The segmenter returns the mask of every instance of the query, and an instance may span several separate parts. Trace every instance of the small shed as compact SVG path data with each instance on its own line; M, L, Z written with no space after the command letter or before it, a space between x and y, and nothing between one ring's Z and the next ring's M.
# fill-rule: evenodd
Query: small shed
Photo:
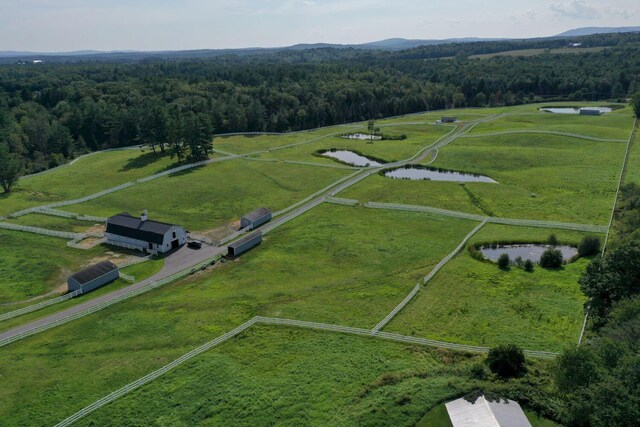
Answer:
M249 250L258 245L262 242L263 236L261 232L254 232L228 245L228 255L231 257L239 256L241 254Z
M442 117L441 119L441 123L453 123L457 121L457 118L455 117Z
M263 207L258 209L257 209L252 212L247 214L241 218L241 228L243 229L248 227L252 230L269 221L272 217L272 212L268 209Z
M109 261L103 261L76 273L68 277L67 281L68 287L70 291L75 291L80 289L82 294L89 292L98 288L119 278L119 271L117 266Z
M487 400L484 396L480 396L474 401L469 401L465 397L446 403L446 408L453 427L532 427L525 414L519 404L512 400L505 399Z
M582 108L579 110L579 114L582 115L595 115L597 116L602 114L601 110L593 108Z

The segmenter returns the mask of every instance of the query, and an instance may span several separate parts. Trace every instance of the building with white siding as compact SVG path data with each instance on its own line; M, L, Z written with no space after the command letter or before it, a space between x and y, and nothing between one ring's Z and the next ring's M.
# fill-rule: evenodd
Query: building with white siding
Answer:
M181 226L150 220L149 220L145 210L139 219L126 213L122 213L111 217L107 219L105 235L106 243L140 250L144 252L155 253L165 253L178 248L185 244L187 240L187 235L185 230Z

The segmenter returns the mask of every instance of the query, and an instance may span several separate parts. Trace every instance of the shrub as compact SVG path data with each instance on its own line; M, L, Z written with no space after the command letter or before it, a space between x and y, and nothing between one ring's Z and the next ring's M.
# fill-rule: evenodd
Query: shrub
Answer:
M483 363L476 363L470 367L470 374L472 379L483 380L487 379L487 371Z
M563 260L562 254L560 250L551 248L547 248L543 253L541 257L540 262L541 267L546 268L559 268L562 266Z
M515 258L514 263L517 267L522 268L523 266L523 262L522 257L519 256Z
M519 347L514 344L504 344L491 349L487 357L487 362L490 370L497 375L503 378L510 378L519 376L527 372L525 357L523 351Z
M525 261L523 266L525 271L528 272L533 272L534 268L534 263L529 259L525 260Z
M551 234L548 238L548 244L552 246L557 246L559 243L557 238L555 234Z
M504 270L508 269L510 262L510 260L508 254L504 253L499 256L497 263L499 268Z
M600 249L600 239L595 236L585 236L581 241L578 246L578 252L579 256L586 256L595 255L599 253Z

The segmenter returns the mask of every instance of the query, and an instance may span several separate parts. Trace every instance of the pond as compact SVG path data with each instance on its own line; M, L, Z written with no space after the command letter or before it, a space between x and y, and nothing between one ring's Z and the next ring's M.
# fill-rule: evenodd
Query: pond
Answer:
M539 262L543 252L551 246L547 245L542 245L524 244L522 245L517 245L501 246L494 248L487 246L482 247L480 251L486 259L496 262L502 253L507 253L512 261L519 257L524 261L528 259L535 263ZM577 249L571 246L564 245L554 247L560 250L565 261L573 257L578 253Z
M368 158L348 150L337 150L333 151L327 151L321 154L324 156L339 160L339 161L356 166L364 167L369 166L382 166L383 164L374 160Z
M342 138L346 139L365 140L372 140L370 139L377 140L375 141L381 140L382 137L378 135L373 135L373 137L370 136L372 135L360 133L353 133L355 134L350 134L342 135Z
M580 114L581 110L598 110L601 114L608 113L612 111L612 109L608 107L585 107L581 108L575 107L560 107L554 108L540 108L540 111L543 111L558 114Z
M386 172L384 175L391 178L398 179L421 180L443 181L462 182L472 182L495 183L498 182L486 176L465 173L452 171L430 169L426 168L399 168Z

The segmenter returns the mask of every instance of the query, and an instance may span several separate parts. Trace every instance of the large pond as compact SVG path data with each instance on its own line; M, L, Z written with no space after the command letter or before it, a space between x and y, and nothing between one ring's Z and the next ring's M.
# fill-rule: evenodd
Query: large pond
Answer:
M324 156L339 160L339 161L356 166L364 167L369 166L382 166L382 163L376 161L348 150L336 150L334 151L327 151L321 154Z
M368 134L358 133L353 133L355 134L350 134L342 135L342 138L346 139L359 140L381 140L382 137L378 135L374 135L372 136Z
M481 248L480 251L486 259L496 262L501 254L507 253L512 261L513 260L520 256L524 262L528 259L535 263L539 262L543 252L551 246L546 245L511 245L507 246L501 246L494 248L487 246ZM565 246L556 246L555 248L560 250L565 261L575 256L578 252L575 247L563 245Z
M595 110L602 114L605 113L609 113L613 110L608 107L585 107L581 108L575 107L560 107L556 108L540 108L541 112L542 111L558 114L580 114L582 110Z
M450 171L421 168L399 168L386 172L384 176L397 179L420 180L444 181L463 182L473 182L496 183L498 182L486 176Z

